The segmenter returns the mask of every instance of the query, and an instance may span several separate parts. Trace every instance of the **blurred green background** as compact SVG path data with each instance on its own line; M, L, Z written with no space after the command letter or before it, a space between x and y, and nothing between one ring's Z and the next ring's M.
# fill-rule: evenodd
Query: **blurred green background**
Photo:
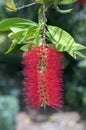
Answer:
M6 32L4 33L0 33L0 112L4 111L7 111L3 108L7 105L7 106L11 106L12 104L16 104L12 108L13 111L11 111L10 107L6 107L9 109L10 113L15 115L18 111L18 110L22 111L26 111L26 106L24 102L23 91L23 87L22 82L23 78L22 73L22 67L21 63L22 59L22 52L18 50L18 46L12 53L6 55L4 54L5 52L9 47L11 43L11 41L7 38L7 34ZM86 60L78 57L77 60L73 59L72 57L65 53L64 56L64 63L63 61L64 67L63 75L64 83L64 87L63 85L64 91L64 96L63 98L64 102L64 106L63 110L76 110L80 112L83 116L85 112L86 115ZM81 6L76 3L75 4L67 6L66 8L73 7L74 9L72 13L66 14L60 14L56 12L53 8L49 8L48 12L47 13L48 24L55 25L60 27L69 32L74 38L77 42L86 45L86 6ZM0 0L0 21L3 19L10 17L22 17L24 18L33 20L37 22L38 17L37 11L39 7L40 6L35 6L28 8L23 9L15 13L16 12L9 12L5 9L4 0ZM15 0L17 6L21 6L21 5L30 3L32 1L25 0L21 0L19 1ZM9 128L10 127L10 123L8 123L8 126L4 129L4 128L0 126L1 130L8 130L7 127ZM3 112L2 116L0 113L0 118L1 120L7 117L5 116ZM65 9L65 6L61 7ZM12 120L11 116L9 119ZM7 97L9 99L6 101ZM9 98L10 95L11 101ZM13 110L16 108L16 111ZM82 53L86 53L86 51ZM12 128L8 129L12 130Z

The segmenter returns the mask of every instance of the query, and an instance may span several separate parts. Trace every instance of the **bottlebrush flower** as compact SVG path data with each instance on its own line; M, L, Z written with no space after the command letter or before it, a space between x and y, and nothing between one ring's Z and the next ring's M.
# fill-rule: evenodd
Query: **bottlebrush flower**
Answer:
M52 107L56 109L60 109L62 106L62 62L62 55L61 53L57 51L52 48L48 47L40 46L41 47L37 47L27 52L24 52L23 59L23 63L24 67L23 72L25 78L24 80L24 84L25 98L26 102L30 109L38 109L43 106L45 108L47 105Z

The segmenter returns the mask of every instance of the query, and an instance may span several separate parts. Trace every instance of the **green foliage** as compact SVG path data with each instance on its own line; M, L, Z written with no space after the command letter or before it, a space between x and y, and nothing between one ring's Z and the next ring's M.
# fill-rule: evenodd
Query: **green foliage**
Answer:
M57 12L64 14L66 13L70 13L73 9L71 9L63 10L58 7L58 5L68 5L73 3L77 1L78 0L35 0L35 2L42 4L50 4L54 6Z
M69 13L73 10L71 9L63 10L58 7L58 5L68 5L73 3L77 1L78 0L67 0L69 1L61 0L34 0L34 1L43 5L43 4L48 5L49 5L49 4L54 6L56 10L60 13ZM5 0L5 4L8 11L17 11L17 9L13 0Z
M78 0L33 0L36 1L38 3L42 3L47 4L54 3L54 5L65 5L73 3L77 1Z
M61 5L65 5L73 3L77 1L78 0L55 0L56 3Z
M6 9L9 11L16 11L16 7L13 0L3 0L5 1Z
M7 19L6 19L0 22L0 31L6 31L10 29L12 27L16 27L23 28L23 29L28 27L31 26L37 26L37 23L33 22L33 21L21 18L9 18Z
M3 130L15 130L15 121L16 115L18 112L19 106L18 105L18 101L15 97L11 96L0 96L0 129Z
M56 11L63 14L70 13L71 13L73 9L69 9L63 10L61 9L57 6L55 6Z
M36 2L42 4L49 4L53 1L51 0L33 0Z
M4 31L9 30L13 31L7 36L10 37L12 40L13 38L12 43L9 49L6 53L8 53L14 49L17 44L22 44L22 43L24 44L28 42L29 43L31 42L38 45L42 45L42 37L41 33L42 35L43 24L45 24L41 21L39 21L39 24L36 23L30 20L19 18L8 18L10 19L6 19L2 21L1 20L0 27L0 31ZM86 49L86 47L82 45L76 43L70 34L69 34L65 31L58 27L52 26L47 26L48 30L46 33L48 39L58 51L63 51L63 52L65 51L69 53L72 57L76 58L77 55L82 56L80 57L86 58L80 51L81 50ZM28 49L28 46L21 47L22 50L24 50L24 48Z
M20 49L23 51L28 51L29 49L29 45L23 45Z
M42 27L41 23L39 27L38 24L30 20L28 20L21 18L11 18L3 20L0 24L0 29L1 27L0 31L5 31L9 30L13 31L7 36L10 37L12 40L13 38L12 43L9 49L6 53L8 53L13 50L16 45L19 44L20 44L28 42L32 42L39 45L41 44L41 35L40 33L42 29L41 25Z
M52 42L55 48L56 49L60 51L65 51L69 53L72 57L76 58L76 55L78 55L82 57L86 58L83 54L78 51L85 49L86 49L86 47L82 45L76 43L74 39L73 39L71 35L62 29L58 27L52 26L48 26L48 30L47 35L49 41L50 39L50 42Z
M12 51L15 47L17 43L17 40L13 40L11 45L7 52L4 54L6 54Z

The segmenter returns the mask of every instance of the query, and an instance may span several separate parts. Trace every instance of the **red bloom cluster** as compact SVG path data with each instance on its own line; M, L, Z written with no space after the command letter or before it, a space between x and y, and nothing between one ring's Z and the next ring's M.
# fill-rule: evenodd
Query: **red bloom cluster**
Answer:
M61 108L62 106L62 62L61 64L62 58L62 54L53 49L49 47L39 46L41 47L37 47L34 49L24 53L23 62L24 67L23 72L25 78L24 81L25 90L24 88L25 94L26 102L29 107L29 108L34 109L39 109L42 105L45 109L46 105L48 105L56 109Z

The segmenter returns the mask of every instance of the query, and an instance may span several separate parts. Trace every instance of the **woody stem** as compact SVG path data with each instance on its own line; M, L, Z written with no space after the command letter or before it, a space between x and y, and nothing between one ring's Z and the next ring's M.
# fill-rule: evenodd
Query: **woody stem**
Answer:
M37 4L38 3L35 2L25 5L22 6L17 8L17 10L20 10L25 8L30 7Z
M43 29L42 39L42 43L45 44L46 42L46 7L44 3L43 5L43 20L44 24Z

